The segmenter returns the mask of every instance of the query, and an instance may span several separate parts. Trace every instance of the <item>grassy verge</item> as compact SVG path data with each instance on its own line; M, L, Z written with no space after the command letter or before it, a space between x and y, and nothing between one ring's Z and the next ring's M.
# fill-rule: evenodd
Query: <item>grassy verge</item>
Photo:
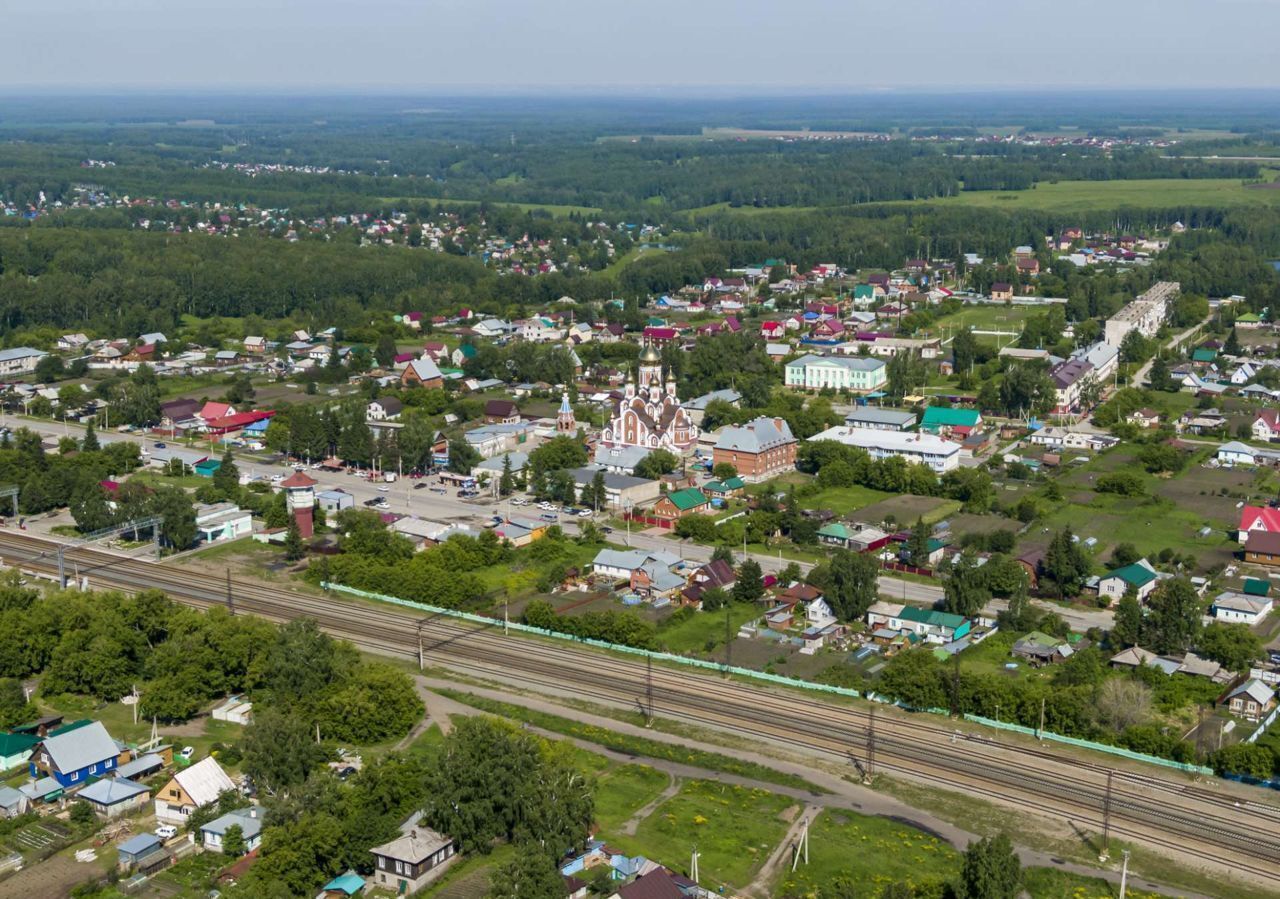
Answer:
M825 810L810 825L809 862L798 864L796 872L785 870L774 890L776 896L819 896L836 881L870 885L869 895L877 895L889 883L908 883L924 895L930 895L954 875L959 863L959 853L946 842L920 830L883 818L864 816L838 810Z
M1024 889L1034 899L1115 899L1118 895L1118 885L1105 880L1048 868L1035 867L1024 870ZM1126 899L1160 899L1160 894L1135 890L1130 887L1126 891Z
M525 722L545 730L594 743L614 751L687 765L819 794L825 791L799 776L778 771L760 764L702 750L620 733L512 704L453 690L437 689L440 694L496 716Z
M636 814L655 799L668 787L670 780L666 774L644 765L623 765L600 777L597 783L596 800L596 820L603 832L610 834L615 833Z
M1002 831L1011 835L1017 845L1044 852L1084 865L1097 866L1101 840L1099 834L1066 829L1060 821L1056 822L1028 813L1020 813L1000 805L948 790L882 776L875 779L874 788L894 796L913 807L930 812L942 819L981 836L992 836ZM1219 874L1177 864L1164 855L1113 839L1111 845L1112 867L1118 865L1122 848L1131 850L1130 877L1150 879L1165 886L1223 899L1263 899L1274 894ZM1088 893L1072 893L1073 899L1085 899ZM1041 893L1031 892L1032 897L1039 899ZM1050 892L1043 894L1051 897L1059 894Z
M689 858L692 847L697 846L702 886L714 889L715 883L735 887L745 887L786 832L788 823L785 813L795 805L794 800L758 789L709 781L692 781L683 785L676 795L662 804L639 824L635 836L610 835L610 843L629 853L638 853L676 867Z

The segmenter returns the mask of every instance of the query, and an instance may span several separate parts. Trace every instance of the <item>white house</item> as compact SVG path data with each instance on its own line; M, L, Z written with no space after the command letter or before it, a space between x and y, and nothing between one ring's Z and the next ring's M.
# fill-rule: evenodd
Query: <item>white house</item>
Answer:
M818 597L805 604L806 626L813 628L824 628L837 622L832 610L824 598Z
M1264 409L1259 412L1252 425L1252 435L1255 440L1270 442L1280 438L1280 410L1272 409Z
M679 564L680 558L674 554L661 551L619 550L601 549L593 561L593 573L606 577L620 579L629 579L632 573L650 562L657 562L668 567Z
M261 842L263 816L259 808L254 806L232 811L202 826L200 831L204 848L210 851L222 852L227 831L233 826L239 826L246 854L257 849Z
M203 541L208 543L232 540L252 534L252 516L249 511L240 509L235 503L226 502L199 506L196 510L196 526L198 534Z
M1140 602L1144 600L1156 588L1158 576L1155 570L1144 558L1137 562L1111 571L1099 578L1098 585L1099 596L1110 600L1112 604L1118 602L1130 588L1134 589Z
M1273 600L1268 597L1247 595L1230 591L1226 591L1217 596L1210 610L1215 620L1230 623L1242 623L1252 627L1262 621L1273 610Z
M367 407L366 418L370 421L383 421L394 420L399 417L403 409L402 401L394 397L381 397L370 402Z
M1255 465L1255 449L1239 441L1233 441L1221 446L1216 453L1216 460L1220 463L1230 465Z

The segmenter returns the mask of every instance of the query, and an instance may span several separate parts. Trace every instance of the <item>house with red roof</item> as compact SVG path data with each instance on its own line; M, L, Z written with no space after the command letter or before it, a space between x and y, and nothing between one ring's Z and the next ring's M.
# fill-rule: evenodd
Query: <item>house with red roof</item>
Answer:
M1264 409L1259 412L1252 425L1252 434L1254 439L1269 442L1280 439L1280 410L1272 409Z
M218 418L207 420L206 424L207 430L210 434L226 434L240 431L252 424L274 416L274 410L267 410L263 411L255 410L253 411L233 414Z
M1280 533L1280 509L1247 505L1242 508L1238 534L1238 542L1245 543L1250 532L1259 531L1270 533Z
M671 343L678 338L678 333L676 329L671 327L646 326L642 333L645 342L659 346Z
M845 331L844 324L837 319L832 318L821 321L815 324L810 334L816 338L823 338L842 337Z
M234 415L237 412L231 404L212 401L207 401L197 414L199 418L203 420L207 423L216 419L224 418L230 415Z
M773 321L764 321L761 326L761 336L766 339L779 339L785 336L786 327L781 322Z

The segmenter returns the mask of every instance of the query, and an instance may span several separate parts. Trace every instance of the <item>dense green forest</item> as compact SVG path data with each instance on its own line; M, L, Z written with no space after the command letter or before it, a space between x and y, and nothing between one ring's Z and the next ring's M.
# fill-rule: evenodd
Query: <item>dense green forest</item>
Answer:
M1197 295L1245 294L1255 310L1276 300L1276 274L1267 261L1280 257L1280 213L1264 205L1234 208L1168 205L1156 193L1143 205L1086 212L968 207L931 202L967 190L1018 191L1056 180L1271 178L1257 161L1197 160L1197 140L1223 154L1269 156L1277 137L1259 117L1267 102L1195 95L1178 104L1159 98L1125 104L1111 98L1094 110L1067 97L1039 107L1032 98L899 98L897 105L868 98L704 102L521 100L423 102L391 97L351 98L115 98L112 102L0 100L0 204L10 204L0 226L0 333L5 341L47 344L55 330L86 329L104 337L174 329L184 314L366 329L383 312L450 313L463 306L498 314L525 315L566 294L585 301L641 299L773 257L802 267L831 262L853 269L890 269L913 257L959 260L966 251L999 258L1018 244L1043 246L1043 236L1067 226L1141 233L1188 225L1156 265L1130 277L1050 263L1040 292L1067 297L1094 315L1154 278L1173 277ZM484 264L479 235L550 242L549 259L578 263L537 277L509 277ZM698 140L700 126L880 129L894 139L860 140ZM1116 144L977 141L1000 121L1121 138ZM189 232L216 211L287 208L270 226L215 236ZM361 228L302 228L316 216L403 216L392 247L364 240ZM416 229L446 212L464 236L433 253L415 245ZM635 251L639 233L621 223L655 226L645 252ZM1007 275L992 267L974 275L978 287ZM1183 137L1192 127L1219 129L1201 138ZM139 224L157 219L165 228L143 232ZM296 224L300 241L283 240Z

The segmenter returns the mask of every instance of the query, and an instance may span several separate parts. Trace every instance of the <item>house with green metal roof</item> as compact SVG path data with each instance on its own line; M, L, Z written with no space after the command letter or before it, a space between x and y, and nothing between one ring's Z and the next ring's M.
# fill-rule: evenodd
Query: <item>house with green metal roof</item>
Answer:
M710 511L710 498L698 488L691 487L669 493L661 497L653 508L653 516L668 521L677 520L689 514L706 513Z
M903 607L898 613L889 619L889 628L912 632L926 643L947 644L963 638L969 634L971 629L971 622L962 616L931 609L926 609L908 605Z
M1260 326L1262 322L1261 317L1256 314L1251 312L1247 312L1235 318L1234 322L1236 326L1251 328L1255 328Z
M703 485L701 489L704 493L714 498L726 498L742 495L745 490L745 483L741 477L734 476L723 480L713 480Z
M1098 583L1099 596L1108 599L1113 605L1131 589L1135 591L1139 600L1144 600L1155 588L1159 579L1157 573L1147 560L1143 559L1132 564L1111 571L1099 578Z
M336 877L324 886L319 895L321 899L344 899L364 892L366 885L366 881L352 870L348 870L347 872Z
M1243 594L1251 596L1269 596L1270 583L1266 580L1246 577L1243 582Z
M978 429L983 424L980 410L937 406L926 407L919 429L932 433L953 432L960 435L965 435Z
M35 746L39 744L40 738L24 734L0 733L0 771L7 771L25 764L29 759Z
M1216 359L1218 352L1216 349L1205 347L1198 347L1192 352L1191 359L1193 362L1204 363L1211 363Z
M867 284L859 284L854 287L853 298L855 302L870 302L875 300L875 290L873 285Z

